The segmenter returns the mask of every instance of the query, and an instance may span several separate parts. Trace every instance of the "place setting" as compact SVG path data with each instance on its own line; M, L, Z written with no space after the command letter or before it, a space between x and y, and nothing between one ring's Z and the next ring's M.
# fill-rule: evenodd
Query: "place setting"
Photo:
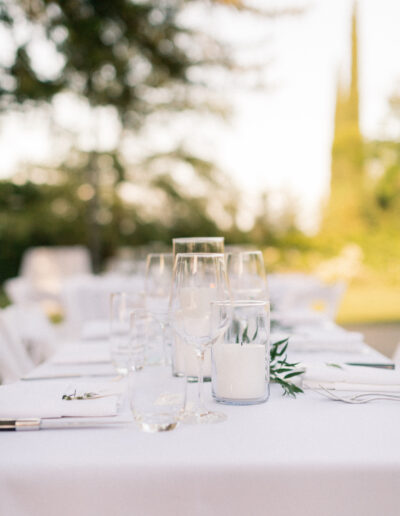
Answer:
M348 333L331 323L328 330L318 322L286 326L284 320L271 333L271 314L267 279L261 251L238 251L225 253L222 237L173 239L173 253L148 254L143 292L121 291L109 293L109 314L107 320L88 321L89 327L108 327L107 340L103 333L87 341L85 325L81 329L82 340L78 343L64 345L48 360L23 377L18 383L0 387L0 409L1 429L92 428L124 423L150 433L170 431L181 425L224 423L230 418L224 411L224 406L235 407L245 415L246 406L268 403L271 381L280 385L283 396L307 396L307 391L316 392L326 399L356 404L377 401L398 401L400 396L400 378L397 371L380 368L372 361L364 363L361 351L367 348L359 334ZM359 359L359 364L346 363L349 354ZM383 359L373 354L372 360ZM354 349L353 343L357 343L361 348Z

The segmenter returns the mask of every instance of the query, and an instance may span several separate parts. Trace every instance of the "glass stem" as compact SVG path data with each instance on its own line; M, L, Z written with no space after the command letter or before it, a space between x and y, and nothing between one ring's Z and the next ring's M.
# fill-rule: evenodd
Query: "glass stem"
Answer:
M200 351L197 351L198 369L198 413L203 414L208 413L204 403L203 382L203 371L204 367L205 351L204 350Z
M169 365L168 362L167 344L166 342L167 328L167 324L163 322L161 324L161 329L162 333L161 338L162 336L162 344L163 360L163 364L161 365Z

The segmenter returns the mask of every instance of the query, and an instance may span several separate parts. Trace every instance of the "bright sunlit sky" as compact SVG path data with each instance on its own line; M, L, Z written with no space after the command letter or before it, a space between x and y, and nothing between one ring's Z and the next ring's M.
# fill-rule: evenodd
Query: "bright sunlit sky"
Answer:
M329 188L330 158L337 79L339 75L345 83L348 78L352 0L314 0L303 15L254 24L249 20L229 23L218 14L207 22L208 29L235 43L248 42L255 44L253 53L257 56L257 42L263 39L267 42L258 53L261 60L265 49L265 59L271 60L266 73L271 86L266 90L251 91L236 90L226 96L233 106L233 116L229 125L216 121L204 126L190 126L190 137L194 145L205 150L207 155L212 158L249 193L269 188L275 191L287 190L300 199L300 221L304 228L310 230L316 227L319 204ZM385 137L388 110L387 99L400 83L400 61L397 55L400 48L400 2L396 0L361 0L358 4L359 69L361 130L369 138ZM24 118L7 116L0 125L0 177L9 176L16 168L19 160L44 160L49 152L49 127L44 117ZM67 102L60 102L58 117L66 126L80 124ZM110 146L118 135L118 128L107 122L108 131L104 138ZM0 33L0 59L7 54L5 40ZM288 5L305 5L304 1L288 0ZM283 2L276 1L275 6L281 6Z

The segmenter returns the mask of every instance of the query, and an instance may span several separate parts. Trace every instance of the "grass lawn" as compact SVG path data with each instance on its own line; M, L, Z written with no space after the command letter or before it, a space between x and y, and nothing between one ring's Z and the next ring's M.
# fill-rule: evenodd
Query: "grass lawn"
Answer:
M400 287L396 287L371 285L350 285L341 304L337 320L338 324L361 323L375 323L396 322L400 322Z

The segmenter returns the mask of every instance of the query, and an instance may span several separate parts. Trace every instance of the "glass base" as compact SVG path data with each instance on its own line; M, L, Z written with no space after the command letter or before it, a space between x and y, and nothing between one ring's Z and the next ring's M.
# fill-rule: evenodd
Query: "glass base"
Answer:
M197 383L198 381L198 377L196 376L189 376L188 375L187 380L189 383ZM185 376L183 373L179 373L173 372L173 376L176 377L181 378ZM206 377L203 377L203 382L211 382L212 378L208 376L204 376Z
M231 405L236 405L240 406L249 405L254 405L264 403L269 399L269 389L266 394L263 396L258 398L238 399L227 398L219 397L213 392L213 399L217 402L222 404Z
M205 424L223 422L227 420L227 416L223 413L210 411L198 413L192 412L185 412L181 417L181 422L189 424Z
M268 398L257 399L253 400L239 400L241 399L236 400L221 398L215 398L215 401L222 404L229 405L235 405L239 406L252 405L261 404L266 402Z
M136 423L142 431L153 433L173 430L177 427L179 423L176 419L172 418L170 414L144 414L146 415L136 416L135 419Z

